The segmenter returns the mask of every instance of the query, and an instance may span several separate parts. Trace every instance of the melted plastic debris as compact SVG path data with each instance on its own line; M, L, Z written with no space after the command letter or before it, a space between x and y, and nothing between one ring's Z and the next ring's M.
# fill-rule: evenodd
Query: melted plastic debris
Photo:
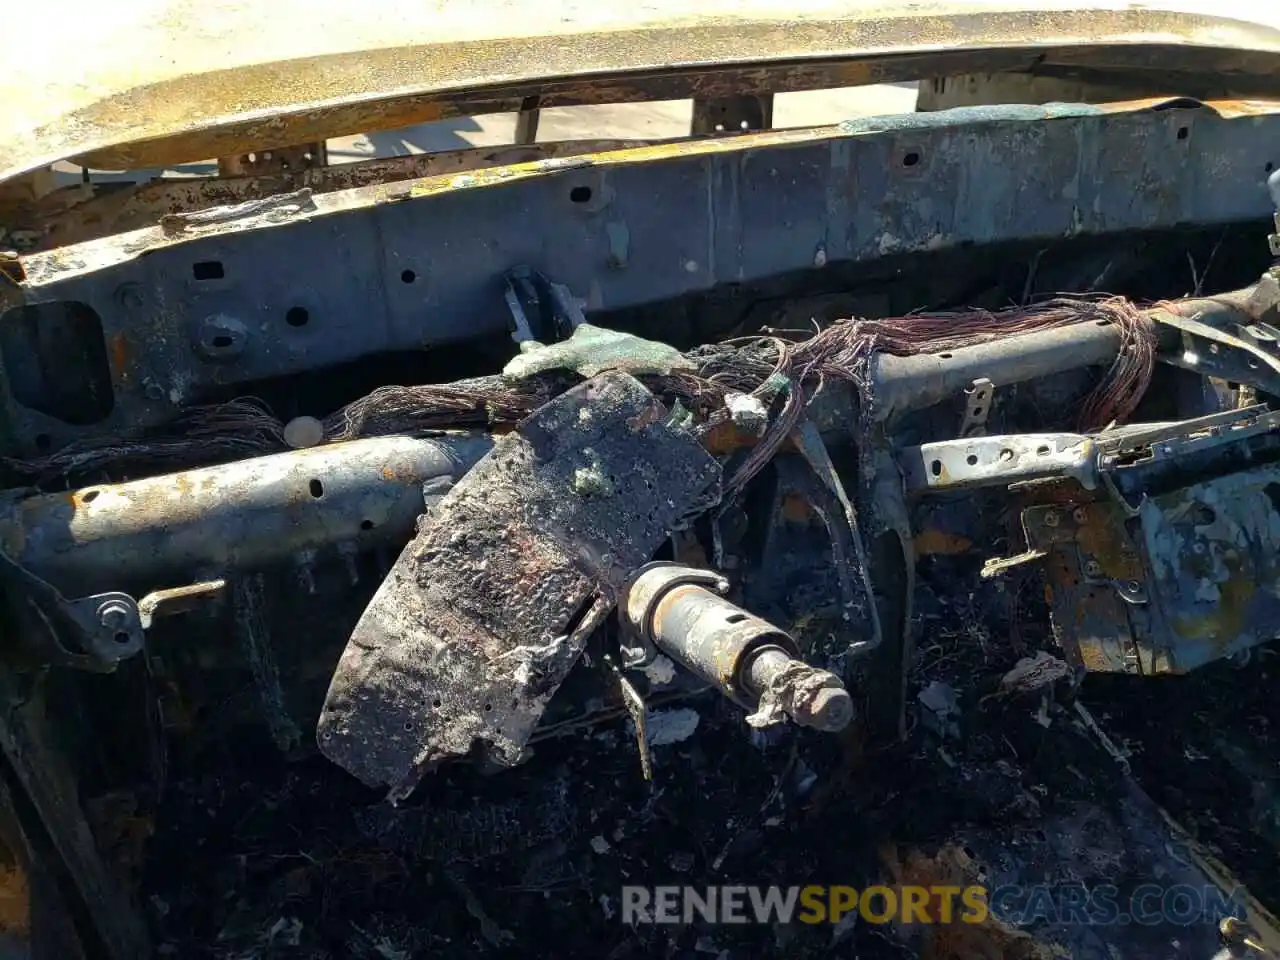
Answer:
M655 657L653 661L641 668L642 671L651 685L659 686L671 683L675 679L676 670L674 662L666 656L660 654Z
M747 432L757 436L762 435L769 421L768 409L760 398L751 394L728 392L725 396L725 403L736 426Z
M925 725L940 735L958 738L960 734L958 722L961 713L958 703L956 691L948 684L938 681L933 681L918 694L917 700L923 708L922 719Z
M647 738L650 746L665 746L686 740L696 731L700 720L699 714L694 710L687 707L669 710L647 712L645 722Z
M540 373L558 370L570 370L588 379L608 370L619 370L635 375L667 375L676 370L695 370L695 364L672 346L625 333L583 323L576 327L568 340L550 345L529 341L521 346L522 353L511 360L503 370L503 377L510 379L524 379Z
M1023 657L1004 676L1001 681L1001 688L1008 692L1028 692L1071 676L1073 670L1066 662L1044 651L1039 651L1032 657Z

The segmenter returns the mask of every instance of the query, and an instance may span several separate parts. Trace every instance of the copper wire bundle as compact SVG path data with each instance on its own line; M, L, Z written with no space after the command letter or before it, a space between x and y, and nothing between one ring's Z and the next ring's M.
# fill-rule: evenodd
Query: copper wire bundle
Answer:
M1078 429L1088 432L1128 418L1146 391L1155 366L1156 338L1152 321L1125 298L1085 299L1061 297L1030 306L998 311L922 314L879 320L842 320L799 342L775 335L737 344L733 354L714 357L702 370L710 381L738 390L755 381L752 391L762 398L784 386L787 396L768 432L729 481L729 490L740 489L773 455L799 420L807 401L829 378L854 383L865 401L874 402L874 386L868 372L870 358L879 351L899 356L946 352L1002 338L1080 324L1113 323L1120 327L1121 341L1117 357L1094 390L1083 401L1078 419ZM758 359L749 364L742 362L742 354L752 348Z
M724 394L731 391L753 394L775 409L768 430L729 480L728 491L738 490L770 460L800 420L809 399L832 379L854 384L865 403L875 401L868 363L877 351L901 356L945 352L1005 337L1087 323L1115 323L1122 338L1115 362L1080 407L1079 428L1092 431L1129 416L1148 387L1155 362L1156 344L1153 323L1129 301L1118 297L1098 299L1064 297L1009 310L922 314L879 320L841 320L811 335L777 332L700 347L687 354L698 370L644 378L653 389L690 403L707 423L724 419ZM224 404L193 408L159 432L75 442L46 457L6 461L17 473L39 479L129 465L223 460L285 449L282 424L257 400L239 400ZM573 383L566 375L541 375L518 381L492 376L443 384L384 386L340 409L323 421L326 441L438 429L480 427L517 422Z

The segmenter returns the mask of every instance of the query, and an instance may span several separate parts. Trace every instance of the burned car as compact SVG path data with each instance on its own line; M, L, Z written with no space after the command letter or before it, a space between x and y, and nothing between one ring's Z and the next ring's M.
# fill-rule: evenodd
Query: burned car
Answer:
M51 31L21 11L7 33L0 162L1 608L7 638L0 677L0 932L14 955L40 958L545 956L1188 957L1275 955L1280 835L1273 649L1280 616L1280 29L1213 10L1119 4L735 5L539 8L527 3L202 5L176 1L85 14ZM516 144L329 164L330 138L503 111L518 115ZM691 129L677 139L537 142L540 112L551 107L692 99ZM775 94L899 82L920 82L919 110L775 130ZM212 158L216 176L140 174Z

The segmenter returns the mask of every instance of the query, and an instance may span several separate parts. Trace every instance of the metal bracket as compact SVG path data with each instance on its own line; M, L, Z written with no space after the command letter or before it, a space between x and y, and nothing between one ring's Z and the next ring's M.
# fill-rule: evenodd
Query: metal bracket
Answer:
M729 134L755 130L764 130L772 127L773 111L773 94L758 95L741 95L710 99L694 99L691 121L691 135Z
M30 622L31 629L23 631L23 635L34 643L42 659L49 664L99 673L112 673L119 661L135 656L143 649L144 633L138 606L131 596L116 591L68 600L53 586L27 570L7 555L0 551L0 571L14 603ZM64 638L73 641L80 652L68 649L64 644Z
M960 427L959 436L965 438L984 435L995 387L989 378L980 378L974 380L971 386L964 391L964 402L965 410Z
M1019 434L942 441L904 448L896 454L908 492L939 491L988 486L1002 486L1033 479L1056 477L1074 479L1086 490L1095 489L1097 482L1097 447L1092 437L1076 434Z
M220 598L227 582L222 579L214 579L180 587L157 590L143 597L137 606L142 629L150 629L155 618L193 611L210 601Z
M1269 393L1280 393L1280 358L1277 354L1280 332L1259 324L1236 325L1233 333L1203 322L1200 315L1188 318L1169 311L1157 311L1154 316L1158 323L1180 330L1183 340L1183 351L1163 358L1169 364L1206 376L1234 382L1250 384Z
M511 338L519 344L530 342L544 343L567 339L577 327L586 321L581 305L567 286L555 282L527 266L518 266L507 273L504 298L511 316Z

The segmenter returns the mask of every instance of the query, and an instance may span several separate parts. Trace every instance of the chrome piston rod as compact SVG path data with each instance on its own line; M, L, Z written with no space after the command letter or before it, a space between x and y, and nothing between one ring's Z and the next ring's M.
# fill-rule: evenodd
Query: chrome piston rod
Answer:
M144 588L171 585L193 571L215 576L234 569L265 566L305 551L349 542L362 549L406 542L424 508L424 487L459 477L490 449L492 440L479 434L431 438L385 437L330 444L122 483L87 487L70 493L40 495L8 503L0 514L0 547L23 567L53 584L80 594L127 585Z

